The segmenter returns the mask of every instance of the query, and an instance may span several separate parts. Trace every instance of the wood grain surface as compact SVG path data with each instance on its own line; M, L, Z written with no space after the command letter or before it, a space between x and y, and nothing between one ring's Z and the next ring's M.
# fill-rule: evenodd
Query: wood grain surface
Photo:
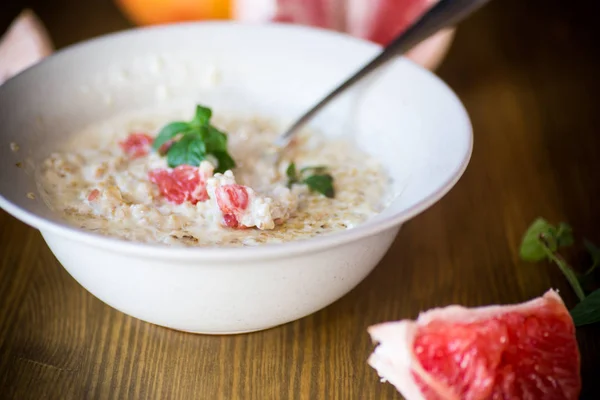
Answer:
M600 110L597 99L600 87L597 75L600 65L597 28L591 1L523 0L497 0L459 27L453 48L438 74L457 92L471 115L475 133L475 148L470 166L457 186L440 202L405 225L388 255L370 276L342 300L307 318L263 332L227 337L191 335L157 327L121 314L90 295L70 277L50 252L39 233L0 211L0 399L400 399L390 384L382 384L365 361L373 348L365 328L380 321L415 317L420 310L456 303L472 306L523 301L542 294L550 287L558 288L569 305L576 298L555 266L531 265L518 260L518 244L530 221L541 215L554 222L568 221L578 234L600 243ZM46 24L58 47L130 26L110 1L5 1L0 7L0 26L3 30L24 5L31 5ZM578 329L584 387L582 398L600 399L600 326Z

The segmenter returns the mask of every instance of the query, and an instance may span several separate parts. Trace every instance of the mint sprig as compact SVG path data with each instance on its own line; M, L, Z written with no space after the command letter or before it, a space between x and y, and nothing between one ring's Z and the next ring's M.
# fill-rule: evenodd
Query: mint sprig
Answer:
M183 134L190 130L190 124L185 122L178 121L170 123L162 128L158 135L155 139L152 146L155 151L159 151L163 145L167 144L171 140L179 134Z
M576 326L580 326L592 324L600 322L600 289L590 294L582 301L575 306L570 312L572 318Z
M577 274L559 253L559 249L573 245L574 241L572 230L569 225L562 223L555 227L542 218L538 218L530 226L523 237L519 251L521 259L531 262L538 262L546 259L556 264L568 281L580 301L570 312L575 325L580 326L600 322L600 288L586 295L582 282L587 281L600 263L600 249L588 241L583 242L585 247L592 259L593 265L583 274Z
M298 173L295 163L291 162L287 169L286 173L288 180L287 186L290 187L294 184L306 184L311 191L319 193L329 198L335 197L335 192L333 184L333 177L325 171L328 169L324 166L303 167Z
M202 161L206 159L207 152L205 143L200 134L192 131L184 136L170 147L167 153L167 162L170 167L175 167L184 164L198 166Z
M215 172L222 173L237 166L227 150L227 135L209 123L213 113L211 109L197 104L195 115L190 122L176 121L165 125L160 131L153 143L153 150L166 154L169 167L176 167L180 165L188 165L197 166L210 155L219 163L215 168Z

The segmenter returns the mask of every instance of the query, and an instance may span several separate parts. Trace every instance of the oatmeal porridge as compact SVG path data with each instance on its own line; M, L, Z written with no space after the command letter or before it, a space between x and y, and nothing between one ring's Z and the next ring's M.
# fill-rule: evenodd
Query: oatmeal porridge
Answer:
M249 246L298 240L352 228L380 212L389 202L387 175L377 161L359 150L350 142L340 139L329 139L315 133L301 133L283 154L277 164L265 154L279 133L269 121L258 118L226 118L211 115L210 109L198 106L193 121L187 122L179 117L186 114L182 111L169 116L143 115L122 116L92 127L78 135L59 153L53 153L43 162L37 173L39 191L50 208L59 213L71 224L86 230L127 240L181 246Z

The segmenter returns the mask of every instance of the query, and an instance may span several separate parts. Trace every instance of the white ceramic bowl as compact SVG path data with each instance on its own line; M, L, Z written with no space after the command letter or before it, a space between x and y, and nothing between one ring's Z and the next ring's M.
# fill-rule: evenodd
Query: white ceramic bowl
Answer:
M392 62L386 69L349 94L343 96L314 120L313 126L329 135L352 135L360 146L383 161L392 177L396 200L381 215L354 229L309 240L248 248L167 248L103 237L65 225L39 198L29 199L27 193L37 193L33 172L34 165L86 125L108 118L119 112L152 107L166 107L176 101L202 102L219 112L262 114L287 123L380 50L378 46L343 35L306 27L283 25L243 25L229 22L184 24L139 29L102 37L62 50L0 86L0 206L18 219L40 230L47 244L64 267L81 285L110 306L143 320L179 330L214 334L247 332L269 328L309 315L342 297L364 279L387 252L403 222L431 206L453 187L466 167L472 150L472 135L469 117L453 92L433 74L402 58ZM11 151L12 142L19 144L20 151ZM26 168L16 168L17 161L25 164Z

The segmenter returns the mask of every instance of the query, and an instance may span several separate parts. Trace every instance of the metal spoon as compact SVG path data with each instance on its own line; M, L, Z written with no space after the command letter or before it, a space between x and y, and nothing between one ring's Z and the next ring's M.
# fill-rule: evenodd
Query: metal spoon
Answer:
M485 4L490 0L440 0L418 20L383 49L381 53L329 94L303 115L282 134L275 142L275 146L280 150L287 146L292 136L302 127L320 110L338 95L358 82L363 78L393 58L404 53L441 29L455 25Z

